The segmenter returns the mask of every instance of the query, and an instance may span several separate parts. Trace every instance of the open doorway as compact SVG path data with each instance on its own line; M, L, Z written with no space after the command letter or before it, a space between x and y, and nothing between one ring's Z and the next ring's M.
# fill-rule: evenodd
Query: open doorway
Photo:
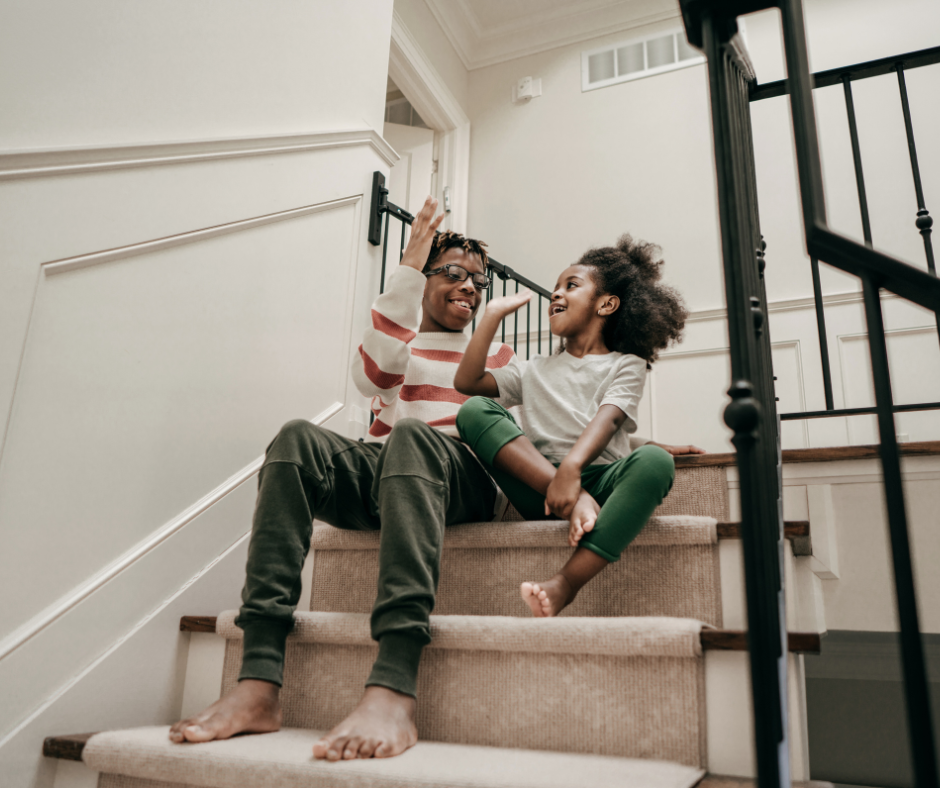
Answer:
M390 77L387 87L385 119L383 137L402 158L392 166L387 184L389 191L388 200L415 215L428 195L436 195L435 177L437 168L434 153L435 132L428 126Z

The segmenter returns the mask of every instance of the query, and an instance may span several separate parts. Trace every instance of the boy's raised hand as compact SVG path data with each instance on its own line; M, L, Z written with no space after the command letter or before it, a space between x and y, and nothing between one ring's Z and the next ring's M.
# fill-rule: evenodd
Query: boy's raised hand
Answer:
M443 213L435 218L435 213L439 202L429 196L415 218L411 226L411 234L400 264L422 271L427 261L436 230L444 219Z
M532 290L523 287L518 293L499 297L489 300L486 305L485 312L485 316L491 319L501 320L516 311L532 299Z

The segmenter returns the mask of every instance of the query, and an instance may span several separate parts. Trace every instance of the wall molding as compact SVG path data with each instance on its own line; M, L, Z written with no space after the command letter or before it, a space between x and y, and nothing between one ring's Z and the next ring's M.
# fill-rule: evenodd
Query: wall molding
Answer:
M257 474L264 460L263 454L230 477L216 488L153 533L122 556L62 597L57 602L16 630L0 643L0 660L6 657L74 608L96 591L132 566L241 485ZM340 412L346 406L341 402L335 402L309 421L319 426Z
M372 128L348 130L282 135L254 136L145 144L93 146L89 147L44 149L0 152L0 181L86 173L152 166L195 162L361 146L369 146L390 167L400 158L389 144Z
M43 263L41 267L45 275L49 276L101 264L159 251L198 241L202 241L230 233L242 231L282 221L359 203L361 195L349 197L260 216L143 242Z
M815 302L813 297L805 297L803 298L784 299L768 302L768 310L771 313L803 310L815 308ZM851 304L861 304L863 300L862 290L823 295L823 306L839 306ZM723 320L727 318L727 308L697 310L690 312L687 323L715 320ZM901 298L897 294L882 291L881 297L882 301Z

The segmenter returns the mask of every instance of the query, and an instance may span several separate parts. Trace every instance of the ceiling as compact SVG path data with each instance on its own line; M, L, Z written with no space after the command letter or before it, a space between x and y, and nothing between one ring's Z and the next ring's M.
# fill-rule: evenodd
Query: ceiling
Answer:
M623 31L664 20L679 19L678 0L425 0L466 67L471 70L599 36Z

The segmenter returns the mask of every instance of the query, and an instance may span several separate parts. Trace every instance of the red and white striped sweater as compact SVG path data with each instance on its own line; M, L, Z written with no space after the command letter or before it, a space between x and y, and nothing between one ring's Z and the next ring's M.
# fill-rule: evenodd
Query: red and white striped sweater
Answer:
M417 418L453 437L457 437L456 416L460 406L469 398L453 388L454 376L470 338L467 332L418 332L422 314L422 301L426 280L424 274L408 266L399 266L389 278L386 291L376 299L371 310L372 325L366 332L352 367L353 380L361 394L372 398L372 409L376 417L368 433L371 439L384 440L398 419L409 417ZM505 367L514 356L513 350L503 343L491 343L486 365L488 369Z

